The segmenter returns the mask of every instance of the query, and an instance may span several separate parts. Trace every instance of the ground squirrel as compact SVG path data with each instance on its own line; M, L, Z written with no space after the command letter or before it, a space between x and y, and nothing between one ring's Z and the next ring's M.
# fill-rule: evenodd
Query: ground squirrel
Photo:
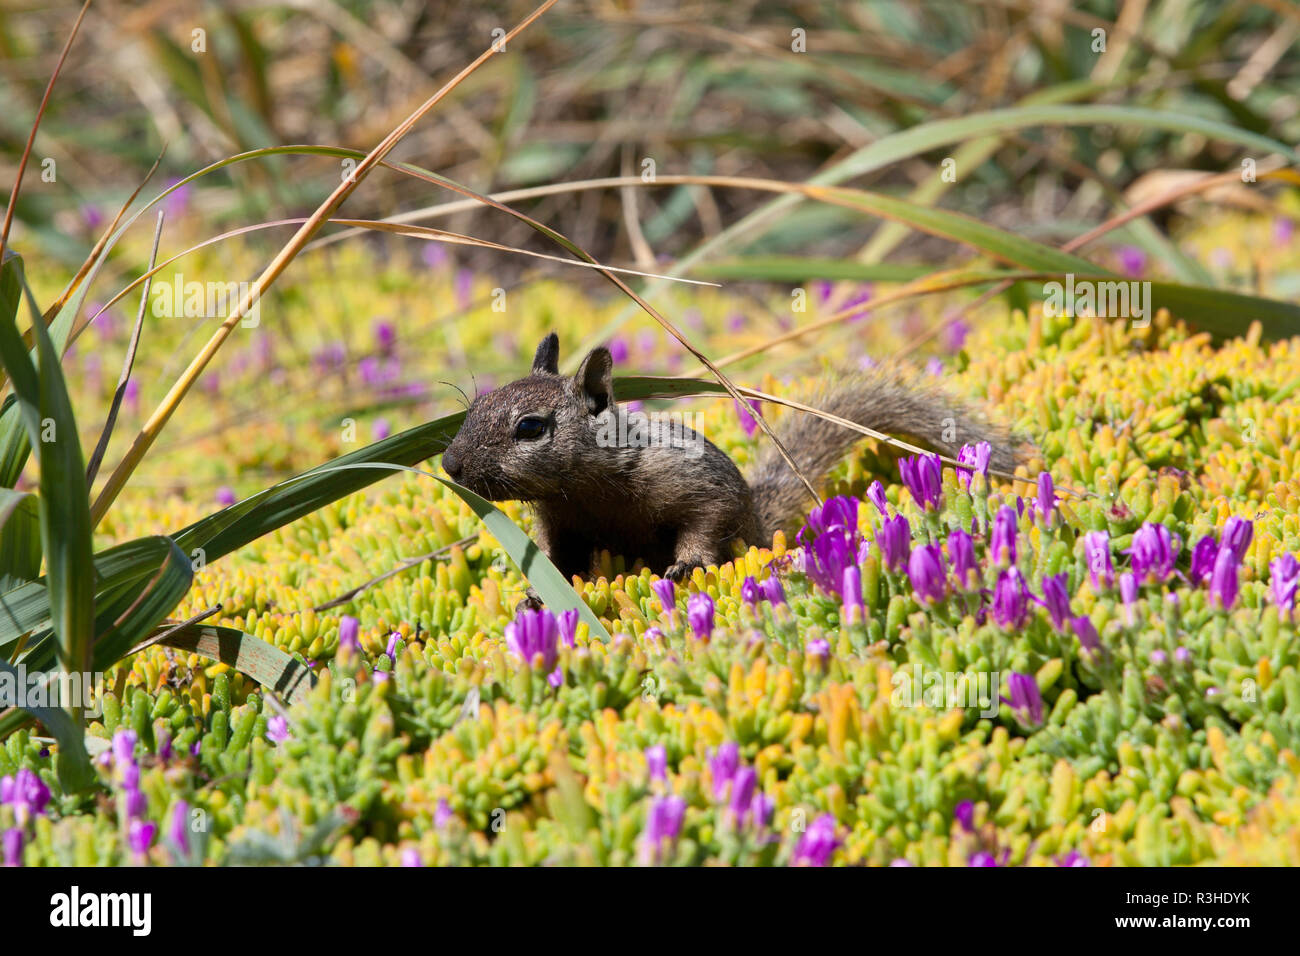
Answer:
M770 441L746 480L727 455L694 430L669 417L627 411L616 403L612 380L613 360L606 347L590 351L573 377L558 373L559 339L553 332L539 344L529 376L475 397L457 434L443 454L442 465L452 479L488 499L530 501L537 512L533 538L565 576L589 575L601 550L637 559L668 578L681 579L697 566L715 565L730 558L734 541L766 545L778 529L788 529L811 502L807 490ZM992 446L991 466L1007 472L1015 467L1015 440L978 414L935 389L909 384L892 371L873 370L841 377L806 402L831 414L885 433L911 436L953 456L962 445L987 440ZM818 483L862 435L813 415L796 412L785 416L777 433L798 466L811 481Z

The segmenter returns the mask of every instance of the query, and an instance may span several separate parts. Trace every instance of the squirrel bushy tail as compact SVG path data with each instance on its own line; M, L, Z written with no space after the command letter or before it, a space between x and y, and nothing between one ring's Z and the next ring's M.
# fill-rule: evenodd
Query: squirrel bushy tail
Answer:
M993 448L989 466L1002 471L1014 471L1017 447L1022 442L1005 429L989 423L978 411L936 388L915 382L892 370L875 370L841 377L803 402L833 415L893 436L908 436L953 458L963 445L987 440ZM789 532L810 505L808 490L769 441L748 476L764 540L769 541L776 530ZM802 472L816 486L864 435L806 412L790 409L775 431Z

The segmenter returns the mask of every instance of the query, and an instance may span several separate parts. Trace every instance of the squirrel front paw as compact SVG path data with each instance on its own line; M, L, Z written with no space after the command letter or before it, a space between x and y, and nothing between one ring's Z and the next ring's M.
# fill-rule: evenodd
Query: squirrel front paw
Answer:
M702 566L691 562L679 561L669 566L665 571L663 577L675 582L679 582L690 576L691 572L697 567Z

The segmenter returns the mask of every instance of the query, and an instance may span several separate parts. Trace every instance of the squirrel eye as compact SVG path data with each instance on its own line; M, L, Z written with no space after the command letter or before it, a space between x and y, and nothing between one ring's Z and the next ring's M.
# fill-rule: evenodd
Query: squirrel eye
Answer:
M546 429L546 422L543 418L527 417L520 420L516 426L515 435L516 439L532 440L542 437Z

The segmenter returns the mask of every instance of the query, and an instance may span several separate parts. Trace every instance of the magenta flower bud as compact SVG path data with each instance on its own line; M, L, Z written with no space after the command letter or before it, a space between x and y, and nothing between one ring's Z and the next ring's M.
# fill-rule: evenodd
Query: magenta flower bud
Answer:
M1028 726L1037 726L1042 723L1044 714L1043 701L1034 676L1012 672L1008 677L1009 698L1002 698L1022 722Z
M454 812L445 798L441 798L436 806L434 816L434 823L436 828L441 829L445 828L455 817Z
M1141 248L1131 245L1120 246L1118 252L1119 264L1124 274L1131 278L1138 278L1144 273L1147 263L1147 255Z
M956 529L948 535L948 554L958 589L967 592L977 590L979 586L980 571L974 548L974 541L970 534L961 529Z
M287 718L278 714L268 719L266 735L269 740L277 744L283 743L289 739L290 735Z
M1057 858L1056 862L1059 867L1075 868L1076 867L1086 867L1090 866L1089 860L1076 849L1070 851L1067 855Z
M1042 583L1043 589L1043 598L1040 603L1047 608L1054 627L1058 632L1064 631L1071 616L1070 599L1067 585L1068 579L1068 574L1063 572L1053 576L1044 576Z
M1165 581L1173 572L1178 550L1177 543L1168 530L1162 525L1147 522L1134 534L1131 547L1126 551L1130 556L1132 569L1140 580L1146 580L1149 576L1160 582Z
M1291 242L1294 235L1294 222L1290 218L1284 217L1276 217L1273 223L1273 237L1275 242L1281 246L1286 246Z
M547 677L548 685L557 689L564 684L564 675L562 667L558 666Z
M1189 580L1194 585L1200 585L1207 581L1212 571L1215 559L1219 549L1219 545L1211 533L1201 538L1193 549L1189 572Z
M675 584L671 579L661 578L651 583L651 588L660 602L662 611L671 624L676 609Z
M458 309L464 311L472 305L473 287L474 276L470 270L462 268L457 271L454 278L454 294Z
M993 522L989 549L993 562L1001 568L1016 564L1017 555L1016 544L1018 525L1017 511L1007 504L999 508Z
M910 555L911 547L911 528L906 518L900 514L890 518L884 519L876 532L876 543L880 550L887 568L892 571L899 571L904 567Z
M757 780L756 772L753 767L745 766L738 768L732 779L728 804L728 808L742 823L754 796Z
M739 402L733 402L740 424L747 437L752 437L760 427L758 421L745 405ZM761 415L760 407L761 403L756 400L748 399L749 405Z
M391 426L389 422L386 418L380 417L375 420L372 426L372 434L375 441L382 441L389 437L391 433Z
M1010 630L1017 630L1024 625L1028 611L1028 592L1022 575L1017 567L1013 566L1002 571L997 580L994 591L993 611L995 620L1001 627Z
M343 615L340 620L338 634L338 646L340 651L347 649L359 650L359 620L351 615Z
M1288 553L1270 562L1270 597L1272 602L1278 609L1280 614L1289 620L1293 614L1298 585L1300 585L1300 563L1293 554Z
M401 858L401 866L404 868L418 868L423 867L423 862L419 852L416 848L408 847L402 851Z
M688 599L688 622L696 638L703 641L708 641L711 637L714 627L715 606L712 598L706 592L697 592Z
M579 609L567 609L556 615L560 638L564 646L572 648L576 645L576 631L580 616Z
M174 805L170 818L168 829L168 837L183 857L188 857L191 851L189 836L190 831L189 824L190 807L186 800L181 799Z
M1223 547L1229 548L1233 553L1238 564L1244 560L1253 538L1253 523L1248 519L1233 516L1226 520L1223 531Z
M963 800L954 809L954 818L965 831L969 833L974 832L974 817L975 809L973 801L969 800Z
M775 800L761 792L756 792L750 804L749 812L752 823L758 829L765 829L770 825L775 809Z
M127 818L133 820L142 818L147 809L147 801L145 795L137 788L133 787L125 790L124 795L124 808Z
M837 496L826 500L822 505L814 508L809 514L806 525L800 535L800 542L803 543L803 531L811 531L819 535L834 532L838 532L848 537L856 536L858 528L858 513L859 503L856 499L846 496Z
M901 459L899 463L900 472L903 482L918 505L925 510L937 510L940 506L942 494L942 464L937 455L917 455Z
M1236 600L1239 588L1238 573L1238 560L1232 549L1225 544L1218 553L1210 579L1209 592L1210 603L1225 610L1231 610Z
M998 863L993 855L985 851L979 851L970 856L968 860L968 867L997 867Z
M540 655L540 670L549 673L555 668L558 651L558 624L553 613L546 608L534 609L525 608L518 613L515 619L506 626L505 635L508 647L531 668Z
M24 831L18 827L12 827L5 830L3 834L3 851L4 865L8 867L18 867L23 865L23 853L25 841Z
M824 659L830 656L830 644L828 640L824 639L816 639L807 643L806 648L807 653L816 658Z
M666 844L670 844L678 838L683 824L686 807L685 799L677 796L663 796L653 800L647 813L645 828L642 835L641 852L641 863L646 864L656 861Z
M667 759L665 746L661 744L646 748L644 752L650 779L661 781L666 780Z
M741 587L741 596L744 603L751 606L755 606L759 602L761 595L761 591L758 582L751 576L747 576L744 580Z
M1190 650L1188 648L1179 646L1175 651L1174 656L1175 662L1183 666L1190 664L1192 657Z
M908 562L908 575L918 602L924 605L931 605L942 601L946 595L946 575L941 548L936 544L926 544L913 549Z
M1049 472L1044 471L1039 474L1035 507L1038 514L1045 526L1050 526L1050 521L1056 509L1056 498L1053 481Z
M422 252L422 258L425 264L431 268L440 268L445 265L449 258L446 250L440 242L432 241L426 241L425 246Z
M1124 606L1124 612L1127 625L1131 627L1135 624L1135 604L1138 594L1138 583L1136 575L1131 572L1123 572L1119 578L1119 583L1121 596Z
M396 329L392 322L385 320L378 320L372 324L372 333L376 347L381 352L386 354L392 351L396 341Z
M1163 650L1155 649L1150 653L1149 658L1152 664L1158 667L1164 667L1168 662L1168 656Z
M398 645L401 640L401 634L397 630L390 633L385 652L389 659L395 662Z
M981 441L973 445L963 445L958 454L956 459L960 464L970 466L969 470L965 468L958 468L957 473L958 480L963 488L969 490L972 474L979 474L987 478L992 452L990 443Z
M819 816L812 822L797 844L792 859L792 865L820 867L828 866L836 849L842 844L836 833L836 820L832 814L827 813Z
M868 498L880 513L881 517L888 518L888 502L884 487L879 480L874 480L869 487L867 494Z
M850 564L844 568L842 579L842 610L844 622L848 624L856 623L864 618L864 607L862 597L862 588L860 570L856 564Z
M146 855L153 843L157 827L155 823L136 819L131 821L128 827L128 848L137 855Z
M1071 619L1071 626L1083 650L1090 655L1101 649L1101 642L1095 627L1088 616L1078 616Z
M785 593L780 580L776 575L773 575L760 583L760 590L763 597L765 599L774 606L782 605L786 603Z
M1084 548L1093 587L1098 590L1112 586L1114 580L1113 567L1110 551L1108 534L1103 531L1092 531L1084 534Z
M738 744L733 741L727 741L720 745L710 759L709 764L713 782L713 792L715 801L722 798L736 773L740 765Z

